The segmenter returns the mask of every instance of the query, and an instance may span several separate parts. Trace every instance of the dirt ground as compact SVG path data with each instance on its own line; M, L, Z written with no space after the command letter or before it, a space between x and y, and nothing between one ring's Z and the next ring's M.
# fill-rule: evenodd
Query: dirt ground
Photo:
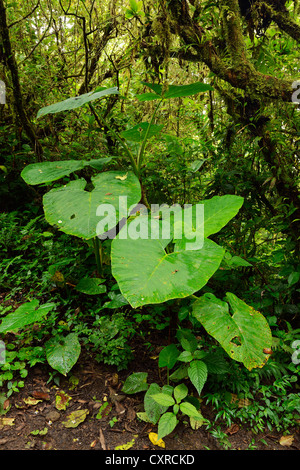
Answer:
M54 385L53 381L48 383L50 369L43 365L33 367L25 380L25 386L18 393L14 393L5 404L9 411L0 417L0 450L69 450L100 450L104 451L121 450L158 451L156 450L172 451L225 450L218 440L203 426L193 431L187 423L179 423L174 431L163 439L165 443L165 450L152 444L148 433L157 432L157 427L139 420L135 414L143 408L143 393L126 396L120 391L126 377L135 371L141 371L140 364L138 369L134 370L135 361L129 369L118 373L115 368L94 362L83 356L68 376L61 379L59 385ZM267 431L263 434L257 435L236 423L229 429L223 426L222 430L226 432L231 445L230 450L300 450L300 437L298 428L290 431L294 438L291 445L284 446L279 443L282 434ZM215 412L209 407L204 405L201 410L204 417L212 420ZM155 367L149 363L148 367L149 379L157 380ZM261 442L262 437L266 443Z

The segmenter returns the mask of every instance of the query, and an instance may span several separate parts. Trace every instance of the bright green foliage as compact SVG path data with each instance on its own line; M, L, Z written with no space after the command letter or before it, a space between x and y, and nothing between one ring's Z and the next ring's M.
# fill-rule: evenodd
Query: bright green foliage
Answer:
M205 84L201 82L197 82L187 85L170 85L165 91L162 85L149 83L147 82L141 82L146 86L153 90L155 93L148 93L136 96L141 101L150 101L158 99L167 99L183 97L191 96L201 92L205 92L213 89L212 85Z
M0 333L4 333L10 331L16 331L28 325L42 320L50 311L54 309L56 303L49 303L39 306L39 301L35 299L30 302L26 302L19 307L13 312L7 315L2 321L0 328Z
M111 253L112 259L112 273L118 282L121 292L134 308L144 305L161 303L173 298L183 298L193 294L204 286L220 265L224 252L222 248L209 239L205 240L203 248L197 251L190 250L167 253L159 240L134 240L117 238L113 240Z
M90 161L76 160L70 160L49 162L35 163L27 165L24 169L21 174L22 177L27 184L34 185L53 182L82 169L87 166L97 169L102 169L105 164L109 163L112 159L112 157L106 157L108 158L95 159Z
M104 280L106 279L90 278L82 278L76 286L76 290L83 293L90 295L98 295L106 292L106 286L101 284L106 281Z
M83 168L85 164L79 160L66 160L68 161L50 162L36 163L27 165L24 169L21 174L22 177L26 183L31 185L35 185L52 182Z
M125 215L119 214L119 196L127 196L127 201L128 207L139 202L141 195L141 191L139 181L133 173L129 172L119 172L107 172L101 173L92 178L94 189L91 191L85 191L86 184L86 180L82 178L71 182L64 186L53 189L44 195L43 201L46 220L52 225L56 226L65 233L77 236L87 240L97 236L110 229L114 228L118 222ZM110 212L111 217L106 217L106 225L99 229L99 223L105 214L98 214L97 209L102 204L111 204L115 209L115 214Z
M76 363L79 357L81 351L81 347L77 336L75 333L71 333L64 337L56 336L47 341L45 345L46 355L47 360L50 366L54 369L65 375L69 372Z
M47 106L40 109L37 115L37 119L48 114L54 114L59 112L72 110L80 107L84 105L100 98L113 94L118 94L118 88L114 87L107 89L105 88L100 91L96 92L91 92L75 97L68 98L68 99L61 102L56 103L52 105Z
M218 341L229 355L235 360L242 362L250 370L257 367L262 367L266 362L269 356L263 351L270 349L272 344L272 337L270 329L266 320L261 314L231 293L227 293L225 302L218 299L212 294L205 294L196 301L193 305L193 314L206 330L211 335ZM230 314L229 307L232 309L233 315Z
M188 249L187 241L182 230L183 238L175 241L174 252L168 253L165 248L170 239L141 239L133 240L129 237L120 236L113 240L111 253L112 259L112 272L118 283L123 294L134 308L139 306L151 303L160 303L170 299L186 297L200 290L208 281L218 268L224 255L224 250L210 239L205 239L202 248L198 250ZM196 226L196 206L183 209L182 221L186 216L184 211L191 211L192 226L189 231L195 232L195 236L202 233L207 237L219 231L239 210L243 202L243 198L235 196L226 196L222 197L215 197L210 200L203 202L204 212L203 225ZM131 222L123 229L130 233L131 228L148 223L147 218L141 216ZM171 228L170 232L171 238L176 234L176 219L174 214L174 226L172 226L172 216L168 214ZM166 212L162 211L163 217Z

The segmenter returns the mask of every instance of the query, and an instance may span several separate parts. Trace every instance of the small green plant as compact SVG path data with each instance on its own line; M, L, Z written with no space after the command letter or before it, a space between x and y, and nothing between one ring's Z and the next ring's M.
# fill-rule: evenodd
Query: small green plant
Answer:
M16 349L16 345L12 343L8 343L6 346L5 364L0 365L0 387L4 387L5 384L7 388L6 396L10 397L13 393L21 391L19 389L24 387L24 378L26 378L28 374L28 368L33 366L37 363L41 362L45 362L44 352L42 347L22 347L18 350Z
M170 434L175 428L181 418L185 415L189 418L190 425L194 429L202 425L205 421L200 411L200 404L199 397L207 379L208 371L214 371L211 373L225 373L227 370L227 365L221 354L209 353L204 351L193 333L188 329L179 329L177 335L182 351L174 344L169 345L162 349L159 355L158 366L163 369L165 368L167 372L167 384L162 387L155 383L147 384L147 373L134 373L126 379L122 391L129 394L146 391L144 399L144 412L139 413L138 417L144 421L148 421L154 424L158 424L158 439ZM177 382L188 378L197 392L197 396L189 395L188 387L184 383L180 383L174 387L170 385L170 381ZM170 376L170 370L177 366L174 372Z
M219 426L215 429L213 429L209 431L211 434L225 450L229 450L231 447L232 446L230 442L227 434L221 430L221 429Z
M187 416L190 420L191 426L195 428L196 425L200 426L205 421L199 410L200 405L199 401L189 394L187 386L183 383L179 384L174 387L170 385L166 385L161 388L158 384L153 383L148 386L145 381L145 375L137 373L129 376L125 382L122 390L126 393L135 393L145 389L145 385L148 389L144 398L144 407L145 411L137 414L138 418L144 421L158 424L158 440L171 433L176 427L179 421L179 417Z

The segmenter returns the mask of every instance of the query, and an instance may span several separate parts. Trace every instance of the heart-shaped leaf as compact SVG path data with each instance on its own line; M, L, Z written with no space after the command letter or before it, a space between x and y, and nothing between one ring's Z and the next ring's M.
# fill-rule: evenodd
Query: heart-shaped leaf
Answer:
M111 255L112 263L112 273L117 281L123 295L134 308L147 304L161 303L170 299L187 297L202 288L219 267L225 250L210 240L206 239L201 250L167 253L163 246L162 240L148 239L139 239L135 240L115 238L112 243Z
M65 375L70 371L77 361L79 357L81 351L81 347L77 336L75 333L71 333L64 338L58 336L51 339L47 341L45 345L46 355L47 360L50 366L54 369Z
M179 351L175 345L171 344L162 349L159 355L159 367L168 367L169 369L173 368L176 362L179 355Z
M85 190L87 182L83 179L74 180L62 187L53 189L44 195L43 200L45 215L46 219L50 224L58 226L63 232L80 237L87 240L92 238L114 228L122 217L127 217L126 209L122 214L123 207L120 203L120 197L123 196L128 208L138 203L141 197L141 191L140 184L137 177L131 172L122 172L112 171L99 174L91 180L95 188L89 192Z

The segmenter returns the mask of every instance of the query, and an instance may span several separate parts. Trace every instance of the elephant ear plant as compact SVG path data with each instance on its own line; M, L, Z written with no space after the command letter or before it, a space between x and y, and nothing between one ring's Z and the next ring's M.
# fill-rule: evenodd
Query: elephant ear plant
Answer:
M190 298L192 314L232 359L241 362L250 370L255 367L262 367L270 356L263 351L269 351L272 341L270 329L264 317L233 294L228 292L222 301L211 294L198 295L200 291L218 269L226 251L210 238L221 230L240 211L244 198L233 195L217 196L183 208L173 207L150 207L143 186L141 168L144 161L146 144L149 138L161 132L162 127L154 122L159 107L165 100L192 95L210 90L210 86L199 82L188 85L163 87L159 85L142 82L152 91L137 96L140 102L157 101L151 121L139 124L118 134L105 122L106 126L119 143L128 159L128 171L102 171L92 178L90 189L85 179L78 177L67 184L50 189L42 198L46 220L63 232L88 240L93 240L99 275L101 271L100 255L101 247L99 237L123 220L123 226L111 242L111 271L124 297L133 308L162 303L174 299ZM183 384L174 388L168 383L162 391L158 385L149 387L143 373L137 377L134 373L130 380L138 385L132 388L124 387L127 392L147 391L145 412L149 411L148 419L155 424L161 419L160 437L170 432L176 425L180 414L187 414L192 420L201 418ZM175 346L164 352L159 365L170 369L180 362L187 362L168 378L189 378L200 394L210 368L206 359L193 340L181 342L185 349L184 354L180 354ZM89 166L100 170L109 161L109 157L91 161L75 160L30 164L22 172L23 179L30 185L51 183ZM38 117L53 113L71 110L84 105L89 106L99 126L103 124L103 120L92 104L94 100L118 92L117 88L102 89L43 108L39 112ZM143 210L133 212L132 208L140 203ZM156 403L155 411L152 415L150 404ZM131 150L136 147L126 142L139 144L136 152ZM126 211L120 204L120 200L126 201ZM110 208L105 217L102 208ZM173 411L167 411L171 405ZM143 377L141 384L138 377Z

